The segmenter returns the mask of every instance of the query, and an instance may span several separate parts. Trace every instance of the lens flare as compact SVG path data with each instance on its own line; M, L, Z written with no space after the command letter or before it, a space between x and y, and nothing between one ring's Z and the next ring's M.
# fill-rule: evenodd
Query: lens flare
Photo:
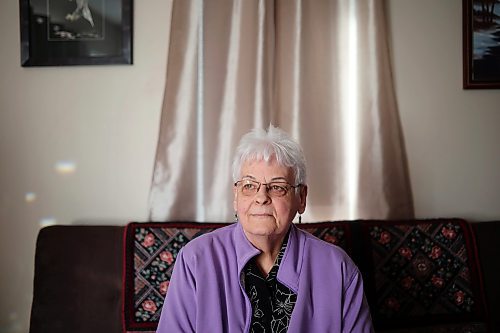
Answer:
M75 163L71 161L58 161L55 165L55 169L57 173L62 174L71 174L75 173L76 169L76 163Z
M35 201L37 197L36 194L37 193L31 192L27 192L25 195L25 200L27 203L31 203Z

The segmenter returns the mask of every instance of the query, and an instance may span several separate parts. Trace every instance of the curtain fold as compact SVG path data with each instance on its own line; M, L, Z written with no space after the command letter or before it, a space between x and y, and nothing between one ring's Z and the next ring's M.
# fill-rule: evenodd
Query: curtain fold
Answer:
M166 82L158 145L150 196L150 219L156 221L182 220L211 221L232 221L234 213L232 207L232 156L240 136L254 127L267 127L271 122L291 133L303 146L307 158L309 191L308 204L303 220L311 221L368 218L413 218L413 205L403 140L391 73L384 3L376 0L319 0L313 1L291 0L181 0L174 0Z

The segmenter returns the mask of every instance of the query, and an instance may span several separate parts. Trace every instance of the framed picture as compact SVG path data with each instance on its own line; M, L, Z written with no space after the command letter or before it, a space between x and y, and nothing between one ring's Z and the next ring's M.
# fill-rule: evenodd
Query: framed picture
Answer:
M132 32L133 0L20 0L21 48L21 66L28 66L94 65L115 64L132 64Z
M500 88L500 2L497 0L463 0L463 87L466 89L485 89Z

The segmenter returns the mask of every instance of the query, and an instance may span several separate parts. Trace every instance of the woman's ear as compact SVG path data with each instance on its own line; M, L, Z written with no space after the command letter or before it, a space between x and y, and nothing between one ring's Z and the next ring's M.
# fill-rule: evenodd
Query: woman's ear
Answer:
M299 198L299 203L298 212L299 214L303 214L305 210L306 206L306 201L308 190L308 189L307 185L304 185L300 187Z

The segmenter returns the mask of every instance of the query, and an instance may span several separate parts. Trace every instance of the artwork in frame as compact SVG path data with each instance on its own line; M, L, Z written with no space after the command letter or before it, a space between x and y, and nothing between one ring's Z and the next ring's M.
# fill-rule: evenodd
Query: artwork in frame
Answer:
M21 63L22 67L33 66L90 65L121 64L132 64L132 34L133 0L20 0L21 48Z
M500 88L500 0L463 0L463 87L466 89L496 89Z

